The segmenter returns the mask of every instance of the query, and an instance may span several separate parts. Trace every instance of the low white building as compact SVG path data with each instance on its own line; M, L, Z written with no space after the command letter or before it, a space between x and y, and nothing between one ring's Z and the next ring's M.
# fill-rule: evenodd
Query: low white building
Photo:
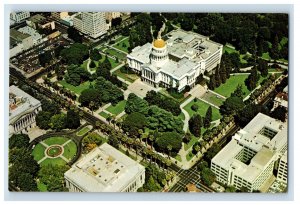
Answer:
M9 96L9 132L10 136L15 133L27 133L29 129L35 126L35 117L38 112L42 110L40 101L39 101L28 94L24 92L24 91L13 85L11 87L10 85Z
M237 189L246 188L251 192L254 190L260 190L264 184L269 178L273 176L273 170L276 169L276 165L287 150L287 123L283 123L263 114L259 113L250 123L232 137L232 140L211 160L211 170L215 173L217 181L229 185L234 185Z
M154 86L176 87L181 92L187 85L193 87L198 76L206 71L209 72L213 72L213 69L217 67L221 60L223 45L209 40L209 38L193 32L189 32L179 29L177 29L167 34L163 39L159 37L152 44L150 43L134 48L131 53L127 55L127 63L132 70L141 74L142 81Z
M11 12L10 15L10 19L14 21L14 23L19 23L30 17L30 12L26 11L22 12Z
M138 188L142 187L145 181L145 168L137 162L133 160L113 147L106 143L105 143L98 147L97 147L77 162L64 174L67 188L68 188L70 192L136 192Z

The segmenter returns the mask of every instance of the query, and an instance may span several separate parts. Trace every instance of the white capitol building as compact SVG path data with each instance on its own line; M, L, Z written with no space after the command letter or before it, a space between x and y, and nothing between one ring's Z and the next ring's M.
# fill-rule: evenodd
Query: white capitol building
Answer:
M188 85L193 88L196 78L205 71L210 72L220 63L221 59L223 46L220 44L212 41L207 37L198 34L193 32L189 32L179 29L177 29L167 34L164 38L164 40L160 37L151 43L148 43L142 46L139 46L133 49L131 53L127 55L127 63L132 70L141 74L141 80L155 87L161 86L166 87L178 87L178 91L182 91Z

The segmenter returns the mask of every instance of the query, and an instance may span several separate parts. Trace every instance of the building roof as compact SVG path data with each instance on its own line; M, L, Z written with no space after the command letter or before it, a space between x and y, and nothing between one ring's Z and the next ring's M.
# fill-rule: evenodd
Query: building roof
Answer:
M166 44L164 40L162 39L157 39L153 42L153 46L157 48L161 48L165 47Z
M21 42L25 39L31 36L28 34L23 33L15 29L10 29L10 38L11 38L18 42Z
M119 192L123 190L130 182L134 181L139 174L144 171L144 167L127 156L105 142L103 145L94 149L89 153L73 165L65 174L65 178L73 183L81 189L87 192Z
M10 99L10 109L9 114L10 124L14 123L16 121L25 114L31 112L38 107L42 105L41 104L40 101L39 101L28 94L24 92L24 91L13 85L9 87ZM14 103L16 100L17 98L18 100L19 104Z
M39 23L46 20L47 19L43 16L39 14L37 14L35 15L30 17L28 20L34 23Z
M232 169L235 171L235 175L239 176L245 179L250 182L253 182L261 173L272 160L277 153L281 153L285 151L287 144L287 123L283 123L268 116L261 113L259 113L256 117L251 120L244 128L234 135L232 139L211 161L227 170ZM256 152L248 165L240 161L236 157L244 148L242 147L247 147ZM273 138L268 137L263 134L262 130L267 127L269 130L273 130L275 134Z
M36 41L42 38L42 35L37 32L38 31L29 26L24 26L26 27L23 27L17 30L20 32L24 34L26 34L30 35L33 39L33 40L37 40Z

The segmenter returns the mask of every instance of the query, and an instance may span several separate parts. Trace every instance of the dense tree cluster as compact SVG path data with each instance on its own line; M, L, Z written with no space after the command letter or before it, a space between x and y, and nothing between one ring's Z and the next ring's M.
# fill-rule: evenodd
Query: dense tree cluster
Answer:
M242 98L236 96L232 96L228 98L227 98L220 107L220 113L223 115L234 115L240 111L240 110L244 108L245 105Z
M9 182L23 191L37 191L36 177L39 169L38 163L36 162L31 154L31 150L28 149L29 139L28 135L21 134L17 134L12 136L9 140Z
M144 114L143 114L136 112L132 112L132 113L128 115L125 119L123 123L123 129L124 131L129 133L129 135L138 137L137 136L139 135L139 130L143 130L147 125L147 120Z
M82 64L84 60L88 59L89 55L89 50L87 46L83 44L79 43L73 43L69 48L65 48L61 51L60 55L61 55L63 61L70 65L73 64L78 65Z
M91 74L85 69L80 66L71 64L67 68L67 72L64 77L64 78L66 81L68 83L74 86L78 86L79 85L83 82L87 81L91 79Z
M90 55L90 59L94 61L98 61L101 60L102 56L101 55L97 49L93 49L92 51L91 49Z
M69 27L67 30L68 38L72 39L73 40L77 43L82 43L82 35L80 35L79 31L73 27Z
M163 132L165 133L160 133L158 137L155 140L155 147L158 151L163 152L169 152L172 157L176 156L176 155L181 148L182 144L182 136L179 134L175 132Z
M181 113L180 104L172 99L163 95L152 90L152 91L147 92L146 97L144 98L149 104L150 105L156 105L161 108L172 113L173 115L177 116Z
M65 183L64 174L70 167L66 165L57 165L47 164L49 165L42 166L38 173L39 181L45 185L46 185L47 189L47 191L52 192L60 192L67 191L69 190L65 187Z
M140 112L138 113L146 114L148 111L149 106L147 101L144 100L140 98L133 93L130 93L128 96L128 98L125 107L125 112L128 114L135 112Z
M279 106L275 108L270 114L270 116L274 118L282 121L283 122L287 121L286 120L287 110L288 109L282 106Z
M253 67L249 76L248 77L245 81L245 85L247 86L248 90L252 91L254 89L257 87L257 82L258 84L259 78L260 78L256 67Z
M197 137L199 137L201 135L202 119L200 115L199 114L195 114L197 115L194 115L190 118L189 123L189 129L192 134Z
M139 190L138 188L138 192L156 192L160 191L165 184L166 182L166 174L162 171L157 168L157 166L153 165L150 164L145 167L145 182L143 186Z
M103 140L100 135L94 132L90 133L86 136L84 137L82 141L83 147L88 152L89 152L96 147L101 145L103 142Z

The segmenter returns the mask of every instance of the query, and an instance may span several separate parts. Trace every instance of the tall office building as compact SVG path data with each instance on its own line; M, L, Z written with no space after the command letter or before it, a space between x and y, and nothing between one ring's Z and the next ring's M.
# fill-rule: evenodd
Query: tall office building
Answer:
M218 181L228 185L232 185L238 189L245 188L250 192L254 190L261 190L265 188L269 179L273 176L273 170L277 169L276 165L281 158L279 170L287 170L287 163L282 156L286 154L287 148L287 124L263 114L259 113L250 123L232 137L232 139L212 160L211 165L211 169L215 174Z
M93 38L97 38L106 33L108 29L108 24L107 26L106 21L105 12L81 12L83 13L79 13L74 19L74 27L81 32Z

